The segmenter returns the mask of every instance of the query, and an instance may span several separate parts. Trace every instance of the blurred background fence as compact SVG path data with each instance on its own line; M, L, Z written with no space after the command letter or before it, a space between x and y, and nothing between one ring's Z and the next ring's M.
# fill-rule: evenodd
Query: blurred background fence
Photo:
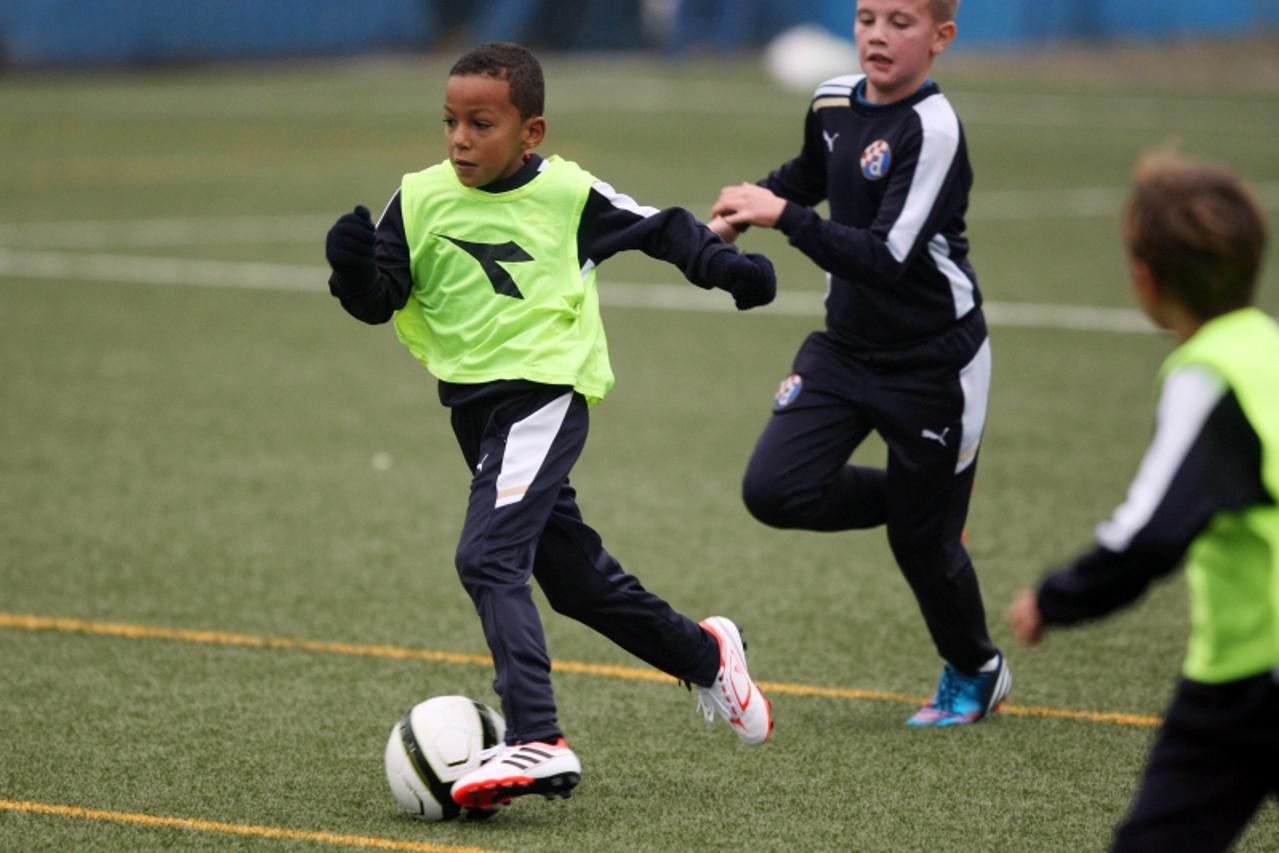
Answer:
M758 48L780 32L799 24L815 24L842 36L850 32L854 0L470 0L102 0L4 0L0 5L0 67L21 68L155 64L236 59L347 55L371 52L456 50L482 40L516 40L542 50L585 51L646 50L680 55L691 52L732 52ZM1279 28L1279 0L963 0L961 49L997 49L1075 40L1167 40L1190 36L1243 37Z

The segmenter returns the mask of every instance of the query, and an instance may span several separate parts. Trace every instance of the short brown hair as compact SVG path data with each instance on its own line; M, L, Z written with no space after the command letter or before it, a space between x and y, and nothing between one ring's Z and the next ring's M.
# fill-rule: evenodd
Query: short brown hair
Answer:
M960 0L929 0L930 11L935 23L946 23L955 19L960 2Z
M1135 169L1135 182L1125 214L1124 235L1130 256L1148 266L1159 288L1176 299L1197 318L1206 320L1252 303L1267 243L1266 224L1255 196L1230 170L1214 164L1183 159L1171 150L1163 149L1144 155Z
M484 43L469 51L457 60L449 72L449 76L466 76L483 75L508 81L511 102L519 111L522 119L544 115L545 85L541 65L530 51L518 44L502 42Z

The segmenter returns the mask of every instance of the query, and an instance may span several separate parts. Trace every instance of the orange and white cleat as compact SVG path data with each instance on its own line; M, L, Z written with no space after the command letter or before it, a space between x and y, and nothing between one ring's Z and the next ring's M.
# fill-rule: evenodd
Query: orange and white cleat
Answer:
M748 672L744 644L737 626L728 618L713 616L702 621L700 626L718 641L720 652L720 666L715 682L709 687L698 687L698 704L707 722L713 722L717 714L728 722L741 739L752 746L764 743L771 735L773 724L771 705L753 682Z
M536 742L502 746L479 768L459 778L452 786L451 797L459 806L472 809L488 809L500 804L509 804L513 797L539 793L548 799L569 797L573 788L581 781L581 763L562 737L554 743Z

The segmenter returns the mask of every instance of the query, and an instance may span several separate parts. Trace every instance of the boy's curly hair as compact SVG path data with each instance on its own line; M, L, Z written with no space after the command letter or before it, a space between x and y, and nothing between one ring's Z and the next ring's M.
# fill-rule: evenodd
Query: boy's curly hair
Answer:
M508 81L510 90L510 101L519 110L522 120L544 114L545 86L541 65L530 51L518 44L502 42L484 43L469 51L457 60L449 72L449 76L464 76L483 75Z

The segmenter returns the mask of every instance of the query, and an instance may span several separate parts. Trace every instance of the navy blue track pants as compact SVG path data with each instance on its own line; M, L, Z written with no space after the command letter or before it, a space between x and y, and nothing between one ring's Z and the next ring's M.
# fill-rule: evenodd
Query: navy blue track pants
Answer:
M748 509L760 521L779 528L838 531L886 526L893 555L914 593L939 655L963 672L974 673L997 652L989 637L976 574L962 541L988 399L991 351L980 316L938 340L914 349L854 354L834 344L823 331L810 335L797 355L792 372L779 390L773 414L758 441L744 477L743 496ZM874 429L889 447L886 468L854 466L848 458Z
M720 657L716 641L696 623L673 610L664 600L649 592L605 550L598 534L584 522L568 477L586 442L590 417L584 397L567 389L547 387L453 407L452 427L473 476L467 512L455 560L458 573L477 610L495 665L495 683L507 727L506 742L553 740L561 735L550 677L551 663L528 578L535 578L554 610L584 623L652 666L677 678L706 686L715 681Z
M1110 849L1115 853L1161 853L1174 850L1183 853L1229 850L1267 797L1279 799L1279 671L1217 685L1181 679L1149 758L1141 785L1128 816L1117 829Z

